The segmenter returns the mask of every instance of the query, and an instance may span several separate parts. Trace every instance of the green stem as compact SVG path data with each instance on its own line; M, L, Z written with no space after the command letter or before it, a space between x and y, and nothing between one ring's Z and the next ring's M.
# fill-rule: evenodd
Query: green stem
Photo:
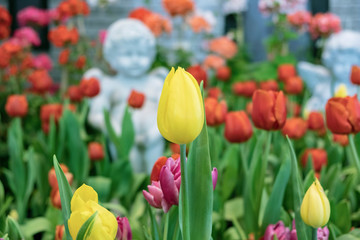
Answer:
M312 228L312 240L317 240L317 228Z
M355 166L358 172L359 175L360 173L360 163L358 154L356 148L354 141L354 137L353 135L349 135L348 137L349 139L350 147L353 157Z
M244 152L245 151L244 147L244 143L241 143L240 146L240 152L241 162L243 170L245 176L245 180L246 179L248 171L247 163L247 159Z
M169 215L171 214L167 213L165 215L165 223L163 236L163 240L167 240L168 236L169 220Z
M186 144L180 144L181 174L181 185L180 189L181 193L182 216L182 239L185 240L190 240L190 234L188 220L189 207L188 200L188 187L187 178L186 157Z
M247 238L245 232L236 218L234 217L232 221L234 225L235 229L236 229L239 235L240 239L245 239Z

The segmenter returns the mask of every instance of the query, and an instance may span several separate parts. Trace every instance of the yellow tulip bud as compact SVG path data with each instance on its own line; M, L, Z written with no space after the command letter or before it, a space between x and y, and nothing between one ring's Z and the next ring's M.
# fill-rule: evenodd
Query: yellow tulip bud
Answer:
M90 236L86 239L91 240L101 239L106 240L113 240L115 239L118 227L117 221L114 215L106 209L98 204L98 196L95 190L91 187L84 184L76 190L72 198L71 203L71 213L70 217L68 221L69 232L73 239L76 239L78 233L81 227L89 217L97 211L98 213L95 218L95 220Z
M330 205L327 197L320 183L317 179L315 181L309 188L304 196L300 211L302 219L306 224L314 228L318 228L324 226L328 222L330 215Z
M335 93L335 97L346 97L347 95L347 88L345 84L340 84Z
M171 142L179 144L186 144L192 142L200 133L202 129L204 121L204 113L203 102L199 86L197 82L193 76L182 68L179 67L174 74L174 69L173 67L165 80L159 103L157 118L158 127L160 132L163 136L165 138Z

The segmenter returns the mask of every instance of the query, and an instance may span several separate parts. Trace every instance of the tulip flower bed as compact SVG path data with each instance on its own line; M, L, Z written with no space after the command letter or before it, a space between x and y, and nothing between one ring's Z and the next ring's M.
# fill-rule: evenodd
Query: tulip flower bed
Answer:
M88 40L82 19L91 13L84 0L63 0L58 7L49 12L31 7L19 12L17 17L21 27L9 38L12 18L4 7L0 7L0 96L0 240L40 239L173 240L215 240L262 239L267 240L360 239L360 159L360 104L357 96L349 96L341 90L328 100L325 108L319 111L309 111L303 107L311 94L296 71L296 58L286 50L289 39L297 37L297 31L306 29L315 38L325 39L341 28L337 17L329 13L312 16L305 11L287 15L280 10L278 5L271 7L260 1L259 7L261 11L277 15L274 34L267 41L269 60L261 63L250 63L242 46L225 36L208 40L207 58L191 66L186 54L180 54L175 68L171 68L164 82L157 113L158 129L168 143L163 157L156 160L151 173L137 173L132 170L130 153L136 138L131 115L147 101L145 94L135 89L127 96L128 106L124 111L120 136L114 129L109 111L104 111L107 135L98 131L87 123L90 101L101 92L100 80L94 77L82 78L85 71L91 67L100 67L105 71L111 72L100 53L105 35L102 31L99 40ZM204 18L193 13L194 5L192 0L162 0L168 18L144 8L136 8L128 16L140 20L158 37L171 32L171 17L180 16L184 25L198 35L211 28ZM45 54L34 56L31 48L41 43L35 29L52 23L48 37L52 45L60 49L59 57L55 63ZM349 82L360 84L360 66L353 66ZM60 83L55 83L49 73L54 66L61 69ZM165 54L160 51L153 66L168 66ZM322 19L328 19L329 26L325 27Z

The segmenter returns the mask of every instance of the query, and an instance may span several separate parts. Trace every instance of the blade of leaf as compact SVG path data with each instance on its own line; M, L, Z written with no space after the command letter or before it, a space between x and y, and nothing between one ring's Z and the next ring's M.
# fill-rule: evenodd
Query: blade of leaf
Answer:
M148 204L148 211L150 216L151 224L151 233L153 238L151 239L156 240L160 240L159 232L159 228L155 218L152 211L151 207Z
M310 235L310 228L306 226L304 222L302 221L300 213L300 208L303 196L304 196L304 192L299 173L297 160L293 146L287 135L286 137L287 139L290 152L292 165L291 177L293 192L294 207L295 217L295 221L298 239L307 240Z
M59 190L61 202L63 219L66 233L66 236L68 240L72 240L69 232L68 225L68 219L70 218L71 210L70 204L71 200L73 194L70 186L59 164L55 155L54 155L53 159L53 163L58 183Z
M97 211L89 217L84 223L81 227L77 235L76 240L86 240L90 235L94 225L96 216L97 216L98 212Z

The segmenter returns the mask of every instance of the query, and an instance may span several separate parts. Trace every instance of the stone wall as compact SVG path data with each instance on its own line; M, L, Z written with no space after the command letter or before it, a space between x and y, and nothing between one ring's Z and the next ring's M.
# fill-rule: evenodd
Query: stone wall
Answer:
M343 29L346 29L360 31L360 0L329 0L330 11L337 15L341 18L342 24Z

